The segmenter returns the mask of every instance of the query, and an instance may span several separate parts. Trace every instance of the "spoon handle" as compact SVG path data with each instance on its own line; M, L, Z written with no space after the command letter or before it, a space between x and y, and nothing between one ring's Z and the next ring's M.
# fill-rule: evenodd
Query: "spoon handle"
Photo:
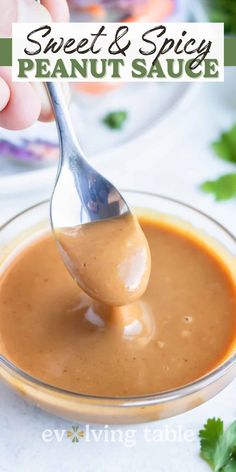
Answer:
M67 154L65 151L71 150L76 147L76 152L80 151L80 156L82 159L82 153L76 136L73 127L64 94L62 89L61 84L54 82L48 82L46 85L51 102L55 116L57 125L61 148L61 155L63 156Z

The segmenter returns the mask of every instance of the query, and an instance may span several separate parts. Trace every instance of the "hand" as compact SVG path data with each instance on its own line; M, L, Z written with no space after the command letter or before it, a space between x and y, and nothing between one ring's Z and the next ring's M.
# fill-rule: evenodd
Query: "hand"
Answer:
M11 67L0 67L0 126L5 128L14 130L26 128L32 124L38 119L45 121L52 119L52 114L50 104L43 84L37 83L12 83L11 78ZM49 22L53 21L64 22L69 20L69 12L66 0L41 0L41 5L32 0L0 0L0 37L11 37L11 31L12 23L17 21L32 22Z

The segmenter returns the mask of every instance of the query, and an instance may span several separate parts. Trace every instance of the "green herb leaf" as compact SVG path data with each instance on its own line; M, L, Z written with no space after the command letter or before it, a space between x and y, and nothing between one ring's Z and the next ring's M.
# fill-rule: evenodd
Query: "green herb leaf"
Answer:
M225 33L231 33L231 34L236 32L236 4L234 0L207 0L205 2L209 12L209 17L210 21L217 22L223 22L224 24Z
M235 472L236 470L236 457L233 457L230 461L222 470L222 472Z
M222 420L213 418L207 421L202 430L199 431L200 442L201 446L200 455L210 466L214 472L236 472L236 422L235 420L224 433L224 426Z
M201 190L207 193L211 193L214 194L216 200L219 201L227 200L236 197L236 173L232 173L230 174L226 174L215 180L205 182L200 186Z
M221 159L231 162L236 163L236 123L230 130L221 134L218 140L212 143L212 148Z
M123 126L126 120L127 120L128 114L126 111L117 111L115 112L111 112L105 116L105 117L103 120L104 124L106 124L109 128L114 129L121 129Z
M235 463L236 456L235 458L236 436L236 420L228 428L222 436L216 446L215 453L215 466L217 471L224 467L225 468L231 466L234 461ZM233 470L236 471L236 469Z
M214 469L215 461L215 452L216 446L220 438L223 434L223 421L219 419L211 418L213 419L208 419L207 423L204 425L203 429L199 431L200 442L201 446L201 450L200 454L203 459Z

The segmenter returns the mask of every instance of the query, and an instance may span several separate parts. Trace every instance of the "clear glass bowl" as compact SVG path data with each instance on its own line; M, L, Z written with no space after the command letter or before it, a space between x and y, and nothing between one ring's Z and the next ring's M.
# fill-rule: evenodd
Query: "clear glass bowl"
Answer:
M159 394L134 397L101 397L75 393L51 386L29 375L14 365L4 357L0 355L0 377L17 392L38 406L54 414L74 421L109 424L137 423L166 418L189 410L203 403L223 389L235 377L236 367L236 351L224 363L197 381L177 389ZM236 254L236 238L221 225L203 213L187 205L172 199L148 193L132 191L124 191L123 193L128 202L138 213L144 211L152 212L158 218L171 219L196 234L217 251L227 260L236 280L235 258ZM7 263L21 247L26 244L42 230L49 229L49 202L42 202L20 213L1 227L0 232L0 244L1 250L0 269L1 273Z

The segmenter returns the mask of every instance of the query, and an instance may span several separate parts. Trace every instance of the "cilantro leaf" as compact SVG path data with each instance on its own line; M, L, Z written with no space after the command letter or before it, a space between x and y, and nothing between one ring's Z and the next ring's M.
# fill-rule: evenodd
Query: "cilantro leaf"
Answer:
M213 418L212 419L208 419L202 430L199 431L201 450L200 454L203 459L214 469L215 461L215 452L216 446L220 438L223 434L223 424L222 420Z
M236 444L236 421L234 421L228 428L222 436L216 446L215 453L215 466L217 471L224 467L224 468L228 467L232 465L234 459L236 459L234 455ZM236 471L236 469L233 470Z
M231 162L236 163L236 123L229 131L223 132L221 134L218 140L212 143L212 147L216 154L223 160Z
M127 120L128 114L126 111L118 111L114 112L111 112L107 114L103 120L103 123L107 125L109 128L114 129L121 129L123 126L125 121Z
M236 470L236 457L233 457L228 463L222 470L222 472L235 472Z
M231 424L225 432L224 430L224 426L221 419L212 418L207 421L202 430L199 431L200 443L201 446L200 455L210 466L214 472L236 472L236 420Z
M216 200L218 201L227 200L231 198L236 197L236 173L232 173L230 174L226 174L215 180L205 182L200 186L201 190L207 193L211 193L214 194Z

